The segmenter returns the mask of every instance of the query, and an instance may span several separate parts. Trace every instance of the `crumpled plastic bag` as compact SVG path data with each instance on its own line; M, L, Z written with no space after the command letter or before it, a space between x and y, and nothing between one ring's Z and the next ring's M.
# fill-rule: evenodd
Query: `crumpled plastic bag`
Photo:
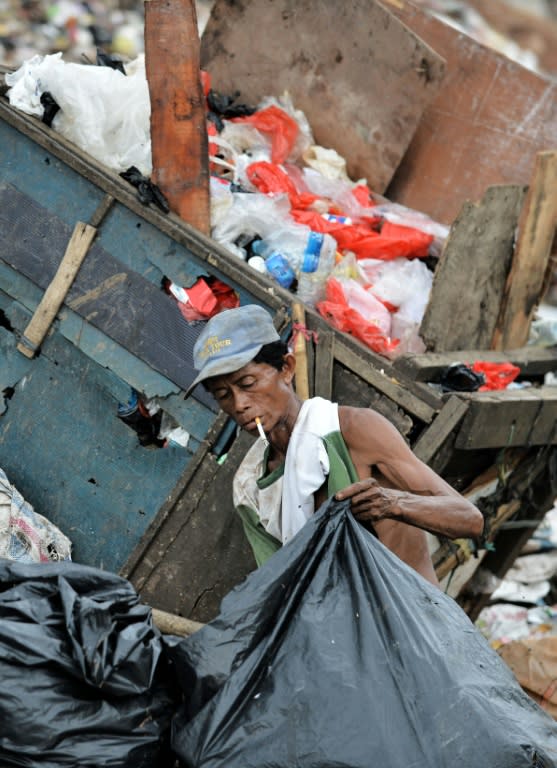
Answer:
M60 108L53 120L53 128L106 166L120 172L135 165L144 176L150 176L152 168L150 131L150 100L143 55L126 66L126 76L117 70L106 67L63 62L61 53L45 56L35 56L23 64L16 72L6 75L6 82L10 87L7 95L11 104L24 112L41 117L44 109L40 99L42 93L49 92Z
M421 260L396 259L392 261L374 260L360 260L359 265L371 284L371 292L394 309L392 320L391 335L401 341L396 354L415 353L424 353L425 345L418 333L430 295L433 278L433 274Z
M212 275L198 278L191 287L185 288L171 281L167 277L163 278L162 284L165 291L176 299L180 312L186 321L191 322L202 320L206 320L224 310L235 308L240 305L240 299L238 294L232 287Z
M262 135L268 136L271 143L271 158L273 163L279 164L285 162L292 153L298 136L299 128L297 122L284 110L275 104L271 105L259 110L252 115L245 117L232 118L234 122L252 124Z
M23 497L16 487L11 485L5 472L0 467L0 557L27 563L71 560L71 540L62 531L49 520L35 511L31 505Z
M336 150L316 145L312 145L304 152L303 157L304 163L318 172L327 179L339 179L345 181L350 181L346 168L346 161Z
M383 331L377 321L380 317L385 318L384 312L389 313L384 306L380 312L378 308L379 303L376 299L375 307L377 311L377 317L370 315L366 318L356 309L350 305L343 286L342 278L338 279L332 277L327 280L325 300L317 303L316 308L321 315L334 327L341 331L349 333L361 341L378 354L389 356L397 349L398 340L391 340ZM356 282L348 280L347 281L355 291ZM370 293L369 298L373 299Z
M179 683L188 694L172 725L172 746L188 767L207 768L238 766L245 768L333 768L483 766L490 768L555 768L557 757L557 724L522 691L511 672L455 602L407 566L351 517L348 503L326 503L292 539L224 599L218 618L170 649Z
M162 645L159 633L152 625L150 609L140 604L133 586L124 579L101 570L67 562L29 565L2 559L0 563L0 679L3 685L0 700L0 765L4 768L55 768L85 766L100 768L151 768L168 755L169 723L177 701L166 667L162 662Z
M520 373L520 368L509 362L497 363L486 361L475 361L471 366L473 371L484 376L485 382L480 388L480 391L500 390L504 389L517 378Z

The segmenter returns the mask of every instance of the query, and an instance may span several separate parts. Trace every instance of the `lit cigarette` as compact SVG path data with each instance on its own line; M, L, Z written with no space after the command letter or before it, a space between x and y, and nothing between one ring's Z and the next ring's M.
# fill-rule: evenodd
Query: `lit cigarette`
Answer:
M269 446L269 442L266 436L262 426L261 421L259 417L255 417L255 421L259 435L265 446Z

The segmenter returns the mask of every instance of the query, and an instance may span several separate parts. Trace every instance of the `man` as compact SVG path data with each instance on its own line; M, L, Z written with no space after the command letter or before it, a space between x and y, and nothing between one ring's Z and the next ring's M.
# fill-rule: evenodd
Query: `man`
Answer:
M478 537L483 529L482 513L414 455L393 425L371 409L340 406L318 397L302 403L294 391L295 357L281 340L268 313L260 306L248 305L219 313L207 322L194 347L194 364L199 373L187 394L201 381L220 406L242 429L259 438L248 452L234 477L233 492L235 506L241 517L258 566L295 535L315 510L333 494L337 500L350 499L353 515L399 557L432 583L438 584L427 546L426 531L451 538Z

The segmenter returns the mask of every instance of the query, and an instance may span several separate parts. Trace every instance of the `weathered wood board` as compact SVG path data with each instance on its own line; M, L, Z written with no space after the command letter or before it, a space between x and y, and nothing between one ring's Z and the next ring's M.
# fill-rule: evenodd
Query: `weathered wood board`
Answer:
M210 231L209 175L205 101L199 74L199 41L194 0L149 0L145 5L145 58L151 105L151 132L153 163L152 178L166 196L171 209L185 221L208 235Z
M200 329L186 323L173 299L115 259L96 242L90 249L66 297L66 304L95 326L184 389L196 378L191 355L187 354L194 344ZM58 249L57 244L67 244L70 233L64 223L10 185L0 184L0 223L4 236L0 243L0 260L29 278L37 285L46 289L55 274L63 254L64 245ZM195 396L211 407L211 402L204 391Z
M443 59L374 0L350 0L340 3L335 0L257 0L253 2L216 0L202 38L201 64L212 76L213 89L229 94L241 91L241 101L255 104L267 96L280 97L285 89L290 93L295 107L305 112L318 144L336 149L346 160L349 174L354 179L365 177L376 192L384 191L412 138L424 109L438 91L444 70Z
M58 525L72 541L74 561L117 571L129 555L180 476L191 455L191 450L175 446L158 450L141 449L135 432L117 418L117 404L129 398L129 385L56 333L45 339L40 356L31 361L16 351L16 335L0 326L0 385L10 387L10 397L0 420L0 464L12 482L35 509ZM23 330L30 317L0 290L0 306L16 332Z
M398 202L425 212L443 223L452 223L465 200L478 200L488 186L498 184L528 184L537 152L557 147L557 82L538 75L475 41L405 0L383 0L383 5L442 56L447 62L446 74L436 98L426 109L413 139L387 191L387 196Z
M455 363L471 364L478 360L495 363L502 363L509 362L519 367L521 371L521 377L525 379L542 377L547 373L555 370L556 362L556 354L554 349L531 346L527 346L517 349L511 349L503 351L487 350L461 350L444 353L431 353L407 355L395 360L394 367L403 372L410 378L418 382L435 382L443 370Z
M537 157L534 171L518 226L518 237L502 300L500 314L495 331L492 346L496 349L512 348L522 346L527 342L532 321L536 310L543 297L543 288L546 281L557 224L557 151L540 153Z
M487 448L504 448L520 446L557 444L557 387L534 387L517 390L501 390L467 394L461 393L461 397L470 401L469 408L456 439L456 447L467 450L475 450Z
M244 433L236 442L222 465L217 464L216 457L207 451L179 496L168 510L155 535L145 540L124 569L124 574L131 580L144 601L175 614L186 616L198 621L207 621L217 615L220 603L230 583L239 583L256 565L244 534L241 523L231 504L232 477L253 439Z
M420 334L428 350L442 352L463 349L490 349L500 309L504 288L512 258L515 231L525 192L523 187L515 185L503 185L489 188L479 203L466 203L452 227L434 276L430 297L421 325Z

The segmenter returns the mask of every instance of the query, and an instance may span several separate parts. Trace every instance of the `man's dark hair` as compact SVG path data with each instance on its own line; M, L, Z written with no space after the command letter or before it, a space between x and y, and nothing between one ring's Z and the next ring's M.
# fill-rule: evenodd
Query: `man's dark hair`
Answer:
M263 345L260 350L254 358L252 362L257 363L265 363L281 371L284 365L284 357L288 351L288 347L286 343L280 340Z

